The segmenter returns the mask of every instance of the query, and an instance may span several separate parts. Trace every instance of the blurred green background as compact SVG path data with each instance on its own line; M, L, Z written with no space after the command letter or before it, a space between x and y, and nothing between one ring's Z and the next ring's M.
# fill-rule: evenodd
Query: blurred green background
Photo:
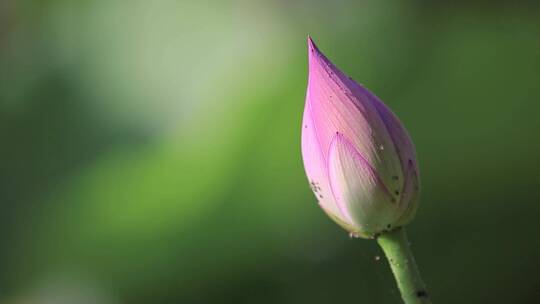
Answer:
M422 1L134 1L0 0L0 304L241 303L401 303L386 260L374 241L352 240L320 210L305 178L300 153L300 134L307 75L306 37L310 33L321 48L340 68L380 96L405 123L417 147L423 185L420 211L408 230L416 256L435 303L538 303L540 296L539 178L540 160L540 8L532 2Z

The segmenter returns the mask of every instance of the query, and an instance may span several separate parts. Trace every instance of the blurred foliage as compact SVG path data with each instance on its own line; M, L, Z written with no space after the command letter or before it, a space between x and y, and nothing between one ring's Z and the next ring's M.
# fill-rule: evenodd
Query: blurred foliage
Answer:
M540 250L537 189L540 164L540 84L540 10L533 2L357 1L62 1L27 1L3 0L0 9L0 303L327 303L331 302L400 303L391 273L374 241L352 240L319 210L304 175L299 149L300 123L306 84L306 35L312 35L320 47L339 67L381 96L405 123L417 146L423 181L422 207L409 229L413 247L435 303L535 303L540 295L539 262Z

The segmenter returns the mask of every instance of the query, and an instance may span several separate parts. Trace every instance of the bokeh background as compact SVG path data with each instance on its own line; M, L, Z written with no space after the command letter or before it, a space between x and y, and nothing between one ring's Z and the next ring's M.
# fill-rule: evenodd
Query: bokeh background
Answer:
M0 0L0 304L277 303L401 303L386 260L374 241L352 239L320 211L305 179L300 153L300 132L307 73L306 38L310 33L321 48L340 68L380 96L404 122L416 143L423 184L420 211L408 230L420 267L435 303L538 303L540 296L540 198L540 9L534 2L504 1L239 1Z

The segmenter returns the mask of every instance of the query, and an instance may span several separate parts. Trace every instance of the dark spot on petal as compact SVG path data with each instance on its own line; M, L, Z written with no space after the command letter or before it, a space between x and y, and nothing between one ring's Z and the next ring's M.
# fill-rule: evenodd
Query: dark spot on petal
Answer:
M389 229L391 228L391 224L389 224L386 226L388 230Z
M392 177L393 180L398 180L399 178L399 177L395 175L393 176Z
M397 195L399 195L400 192L397 190L396 189L394 193Z

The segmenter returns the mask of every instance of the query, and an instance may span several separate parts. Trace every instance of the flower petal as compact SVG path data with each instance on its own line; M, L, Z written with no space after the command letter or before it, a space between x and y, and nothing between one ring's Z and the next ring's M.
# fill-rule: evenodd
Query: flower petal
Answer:
M342 213L338 208L331 191L328 176L326 169L326 161L324 158L322 151L328 149L321 146L317 137L316 126L313 122L311 115L311 110L309 105L307 102L304 111L302 133L302 154L304 163L304 167L309 180L310 186L316 196L320 206L332 217L339 219L346 224L352 224L346 217L345 219Z
M411 162L417 175L419 172L414 145L408 133L396 115L381 101L375 96L373 96L372 101L380 115L396 148L396 151L400 159L402 166L402 171L404 172L408 170ZM407 176L407 173L403 174Z
M389 224L394 223L399 214L397 199L386 188L373 168L348 139L343 134L337 133L333 138L329 149L328 170L332 192L339 208L361 230L369 234L373 234L385 230Z
M394 144L385 124L372 100L377 98L366 89L348 77L330 62L317 48L309 38L309 69L308 92L305 103L310 105L313 122L317 127L319 142L322 147L328 147L334 134L338 132L343 134L350 139L353 145L371 166L376 169L384 183L391 183L393 176L397 176L401 183L403 182L403 174L401 167L400 160L397 156ZM328 159L327 151L323 151L323 158Z
M405 179L403 189L401 195L401 199L399 203L400 210L401 210L399 218L397 220L397 225L401 226L406 224L414 218L417 208L418 208L419 190L420 185L419 184L418 172L412 160L407 162L407 166Z

